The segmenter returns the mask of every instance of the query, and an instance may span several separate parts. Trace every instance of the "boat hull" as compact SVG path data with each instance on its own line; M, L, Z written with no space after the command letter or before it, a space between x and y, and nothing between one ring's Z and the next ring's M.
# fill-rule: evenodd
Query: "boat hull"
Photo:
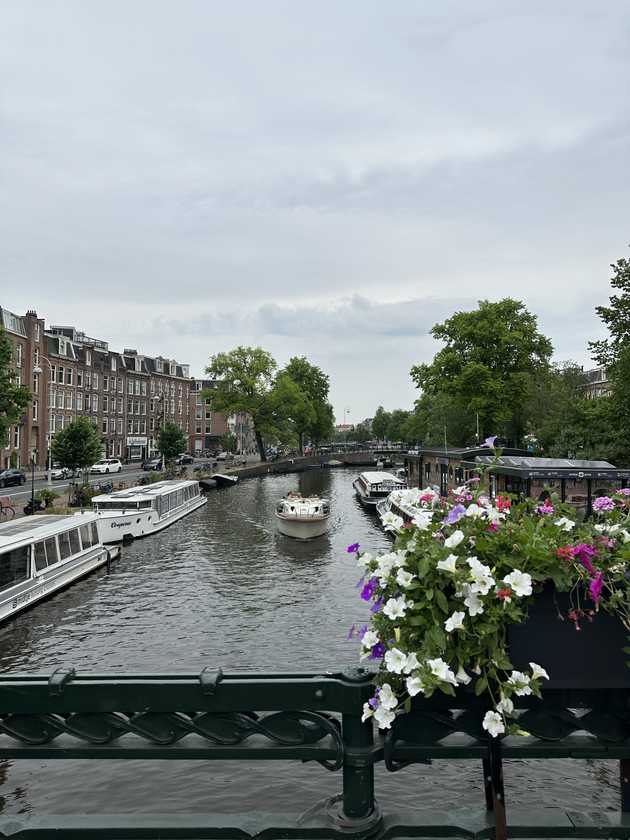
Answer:
M376 507L380 501L382 501L383 497L369 496L365 495L362 491L360 483L356 479L353 483L356 495L360 503L366 508L372 511L376 511Z
M295 539L308 540L323 535L328 531L329 523L329 516L317 518L300 519L296 517L286 518L276 513L276 518L278 530L284 535Z
M220 488L223 487L230 487L236 485L238 482L238 476L230 476L222 474L213 474L211 477L212 480L216 482L216 486Z
M132 511L130 515L113 512L111 516L106 511L98 512L98 521L99 533L103 542L108 544L135 539L156 533L171 525L207 503L207 499L201 495L190 500L188 504L168 513L161 518L156 511L152 509L144 511Z

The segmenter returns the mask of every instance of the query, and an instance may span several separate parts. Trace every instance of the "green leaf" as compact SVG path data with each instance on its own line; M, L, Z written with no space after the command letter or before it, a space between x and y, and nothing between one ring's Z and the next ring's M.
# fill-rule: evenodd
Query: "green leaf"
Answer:
M435 599L437 604L443 613L447 614L449 611L448 601L444 593L440 590L436 590L435 595Z
M431 601L433 598L434 593L433 589L426 589L424 594L427 601Z
M485 691L486 691L488 687L488 683L487 678L483 676L476 680L475 687L475 695L479 696Z

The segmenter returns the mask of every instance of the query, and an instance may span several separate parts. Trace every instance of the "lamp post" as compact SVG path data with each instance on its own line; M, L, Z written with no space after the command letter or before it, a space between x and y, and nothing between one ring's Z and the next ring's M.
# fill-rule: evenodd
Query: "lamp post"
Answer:
M35 514L35 490L34 486L35 482L35 467L36 451L32 449L31 456L31 514Z
M347 419L347 415L349 415L350 409L348 408L344 408L344 418L345 436L345 448L347 452L348 438Z
M46 356L40 355L40 359L47 363L49 370L48 406L48 420L47 443L48 461L47 478L47 485L51 488L52 478L51 474L52 470L52 420L51 387L53 379L52 372L52 365L50 361ZM37 364L33 369L33 374L40 375L44 370Z

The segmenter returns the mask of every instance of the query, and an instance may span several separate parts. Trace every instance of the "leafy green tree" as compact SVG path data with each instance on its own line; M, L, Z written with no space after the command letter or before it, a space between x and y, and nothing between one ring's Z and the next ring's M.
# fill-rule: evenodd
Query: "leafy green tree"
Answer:
M476 444L476 418L462 399L440 391L432 394L423 394L416 402L414 410L408 419L405 428L407 441L419 443L429 447L444 447L445 443L454 446L467 446Z
M410 415L410 412L402 409L395 409L391 413L387 431L388 439L392 442L406 442L405 431L406 423Z
M176 423L166 421L159 431L157 441L157 448L163 457L165 461L170 461L188 449L188 440L185 434Z
M369 427L362 423L360 423L355 426L353 434L353 439L358 443L365 443L372 439L372 434Z
M627 344L630 337L630 259L622 258L610 266L613 273L609 284L621 293L611 295L609 299L609 306L596 306L596 312L607 328L609 333L609 337L599 341L589 342L589 348L596 362L608 368L612 367L618 360L621 352Z
M375 415L372 422L372 431L377 440L386 440L388 437L388 431L390 420L390 414L386 412L383 406L379 406L376 411Z
M291 409L291 414L295 430L298 436L300 453L303 452L304 437L308 436L315 445L325 438L329 436L334 425L334 413L328 401L329 387L329 377L317 366L312 364L304 357L292 357L289 362L279 375L288 377L298 387L301 397L294 399Z
M81 415L64 428L55 433L52 439L51 447L54 461L73 472L78 470L85 471L101 457L103 448L102 437L88 417Z
M309 433L312 445L316 447L325 441L330 440L334 430L334 411L332 405L329 402L315 403L315 419L309 429Z
M531 377L524 406L528 433L537 441L537 448L543 455L553 457L566 457L568 451L562 451L565 430L574 426L576 418L584 415L581 404L585 399L585 387L586 378L581 367L572 361L559 364L555 364Z
M271 394L275 381L276 363L271 354L259 347L246 347L240 346L229 352L221 353L212 356L206 371L215 381L214 388L203 393L213 410L228 415L243 412L251 417L257 445L261 459L266 460L264 441L264 435L273 436L278 432L277 425L278 411Z
M229 432L220 437L220 444L224 452L235 452L237 447L237 439L235 435Z
M498 302L480 301L476 310L456 313L443 323L435 325L431 332L436 339L443 341L445 345L435 356L431 364L420 364L412 368L411 375L417 387L430 396L441 394L454 397L475 422L478 414L481 439L491 434L498 434L516 444L521 440L525 430L524 403L531 377L548 367L553 348L550 340L538 331L536 317L529 313L522 302L507 298Z
M292 444L297 443L300 453L303 453L303 444L305 431L313 426L315 418L315 411L312 401L301 385L292 378L286 371L282 370L277 374L270 396L268 424L274 429L277 437L285 444Z
M4 330L0 325L0 449L8 445L8 435L10 427L17 424L24 413L31 399L31 395L28 389L16 383L16 372L12 364L12 345Z

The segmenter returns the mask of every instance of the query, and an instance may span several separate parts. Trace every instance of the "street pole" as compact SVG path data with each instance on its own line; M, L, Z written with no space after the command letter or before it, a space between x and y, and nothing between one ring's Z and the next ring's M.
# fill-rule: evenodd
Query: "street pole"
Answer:
M34 514L35 512L35 491L34 487L35 479L35 452L34 449L31 453L31 513Z
M52 485L52 478L51 474L52 470L52 422L53 418L51 400L52 370L52 364L47 356L41 355L40 359L46 362L49 368L48 407L48 419L47 442L47 461L48 465L47 472L47 484L50 489ZM35 366L32 373L39 375L44 372L40 366Z

